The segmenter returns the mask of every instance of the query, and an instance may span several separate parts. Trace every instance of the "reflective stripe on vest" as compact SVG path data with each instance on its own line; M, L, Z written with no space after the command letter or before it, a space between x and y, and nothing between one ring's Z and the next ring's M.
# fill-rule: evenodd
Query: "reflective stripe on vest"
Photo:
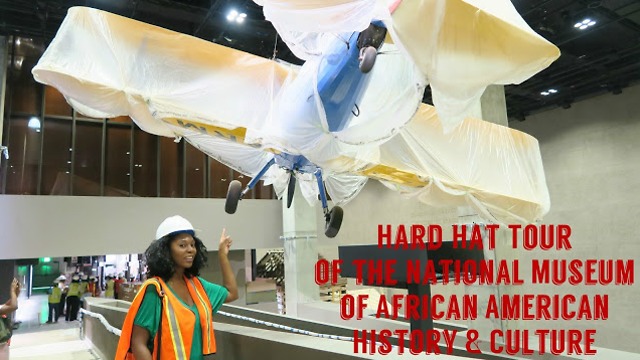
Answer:
M187 354L185 350L185 346L182 334L175 311L168 297L166 295L162 300L164 304L164 310L165 314L163 314L168 321L168 328L174 351L175 358L180 360L187 359Z
M196 306L197 306L201 324L207 324L207 326L203 328L203 354L207 355L215 352L215 338L213 334L212 311L211 304L202 285L198 279L191 278L188 282L189 291Z

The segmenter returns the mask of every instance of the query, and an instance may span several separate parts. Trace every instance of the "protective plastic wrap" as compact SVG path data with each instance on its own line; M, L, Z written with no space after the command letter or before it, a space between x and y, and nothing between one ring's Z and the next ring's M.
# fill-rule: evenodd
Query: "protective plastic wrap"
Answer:
M419 69L424 78L415 80L430 84L434 103L446 131L450 131L467 117L475 115L473 105L477 102L487 86L491 84L518 84L547 67L561 55L558 48L533 31L520 16L509 0L323 0L315 1L293 0L253 0L264 7L265 17L272 22L294 53L305 60L322 54L326 39L341 33L362 30L374 19L383 21L389 30L390 38L404 54L410 57Z
M248 176L254 176L277 153L301 154L322 168L328 193L336 203L345 203L354 197L369 177L382 180L386 185L426 203L445 206L468 202L495 222L534 222L548 211L549 201L540 155L536 140L522 133L478 120L469 119L446 133L433 107L419 104L424 85L419 68L393 43L384 44L385 56L380 56L370 76L370 82L359 104L362 111L341 131L330 132L316 85L318 75L345 44L338 36L323 49L324 56L309 59L302 68L275 62L188 36L94 9L71 8L56 36L33 71L35 80L56 87L76 110L93 117L130 116L143 130L156 135L184 138L209 155ZM265 183L273 183L278 194L283 194L287 183L287 172L273 166L264 177ZM318 187L310 173L299 177L304 196L311 202L317 201Z

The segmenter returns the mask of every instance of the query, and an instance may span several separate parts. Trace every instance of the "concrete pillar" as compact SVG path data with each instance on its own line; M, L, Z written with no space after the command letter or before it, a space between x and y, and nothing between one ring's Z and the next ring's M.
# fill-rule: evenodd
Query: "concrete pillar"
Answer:
M285 285L284 289L285 297L286 314L290 316L299 316L298 309L298 304L310 303L319 301L319 288L315 281L314 266L318 259L316 213L315 208L309 205L302 195L301 190L297 187L291 207L287 209L287 201L283 198L283 227L285 274Z
M498 85L493 85L488 87L475 107L474 116L482 119L485 121L508 127L508 121L504 86ZM504 260L510 261L517 258L517 255L510 245L511 234L502 226L496 234L496 248L490 251L486 249L487 243L487 232L483 231L483 243L485 247L484 255L487 260L491 259L495 261ZM486 319L480 313L478 319L468 322L469 327L480 331L481 340L488 340L490 330L497 329L503 330L517 327L517 324L506 320ZM465 293L472 293L478 295L478 301L485 304L490 294L497 296L504 294L511 294L518 291L512 287L502 285L496 286L479 285L481 286L470 286L465 289ZM474 209L468 206L458 208L458 224L483 224L487 223Z

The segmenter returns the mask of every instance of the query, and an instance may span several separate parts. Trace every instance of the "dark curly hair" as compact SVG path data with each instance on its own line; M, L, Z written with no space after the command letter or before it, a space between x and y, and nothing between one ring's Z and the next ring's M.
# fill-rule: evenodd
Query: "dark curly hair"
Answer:
M146 261L148 268L148 278L158 276L166 281L169 280L176 270L172 259L170 246L178 234L173 234L161 238L152 242L150 246L146 249L145 254ZM207 258L207 249L202 241L197 237L193 235L197 252L194 258L193 265L189 268L185 269L185 275L189 278L200 275L200 269L206 266Z

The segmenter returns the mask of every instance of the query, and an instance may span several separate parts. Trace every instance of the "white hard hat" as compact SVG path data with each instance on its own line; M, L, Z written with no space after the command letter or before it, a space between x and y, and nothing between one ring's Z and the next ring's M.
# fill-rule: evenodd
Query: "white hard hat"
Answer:
M184 232L193 235L195 234L195 230L190 222L184 218L178 215L167 218L161 223L157 229L156 234L156 240L158 240L165 236Z

